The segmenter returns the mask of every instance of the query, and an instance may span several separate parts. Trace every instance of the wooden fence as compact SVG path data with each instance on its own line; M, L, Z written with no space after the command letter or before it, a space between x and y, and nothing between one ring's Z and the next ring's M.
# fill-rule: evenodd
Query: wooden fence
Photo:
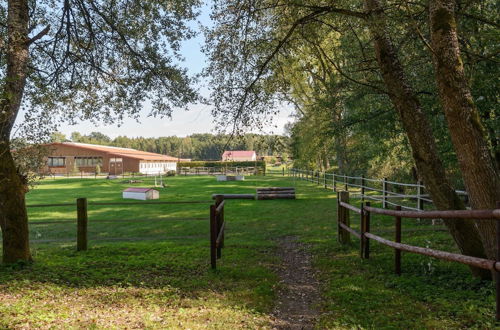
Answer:
M265 175L265 171L258 167L239 167L230 166L226 167L183 167L178 170L179 175L185 175L183 176L194 175L224 175L228 174L241 175L256 175L261 174Z
M339 190L349 191L349 188L354 188L360 191L359 195L355 196L365 200L371 200L381 202L384 209L390 206L400 206L403 210L416 211L420 211L424 210L426 202L428 205L433 203L429 195L425 193L425 187L422 182L412 183L405 183L390 181L386 178L380 179L367 178L363 176L352 176L308 170L292 169L288 170L288 175L296 179L303 180L314 183L326 189L330 189L335 192ZM458 189L456 192L467 201L467 193ZM413 206L403 205L397 200L408 200L408 204L413 204ZM370 194L370 192L377 194L379 195ZM410 193L405 192L410 191Z
M83 251L88 249L88 228L89 224L88 215L88 206L121 206L156 205L201 204L208 204L212 201L164 201L160 202L156 201L148 201L134 202L130 201L118 202L88 202L87 198L78 198L75 203L40 204L27 205L28 208L67 207L76 207L77 217L76 221L77 227L76 239L77 247L77 251ZM72 220L54 220L52 221L39 221L31 223L36 225L45 224L74 223ZM185 217L181 218L173 218L173 220L188 221L206 221L208 218ZM136 221L136 220L119 219L115 220L111 220L108 222L118 223ZM115 240L118 238L106 238L109 240ZM107 222L101 220L98 222L100 223Z
M394 270L397 275L401 275L401 251L424 255L444 260L456 262L492 271L495 275L496 293L496 320L500 322L500 202L497 203L497 208L489 210L460 210L438 211L403 211L401 206L396 206L396 210L391 210L379 208L371 207L370 202L362 203L360 208L353 205L349 204L349 192L345 191L339 191L337 197L337 221L338 241L343 244L350 242L350 236L351 234L360 239L360 257L367 260L370 256L370 240L373 240L384 245L394 248ZM496 236L497 240L496 253L496 260L492 260L453 253L410 245L401 243L402 218L421 218L474 219L480 221L496 221ZM375 235L370 232L371 218L374 214L390 216L394 217L395 225L394 241L388 240L379 236ZM360 231L353 229L350 225L349 210L360 215Z

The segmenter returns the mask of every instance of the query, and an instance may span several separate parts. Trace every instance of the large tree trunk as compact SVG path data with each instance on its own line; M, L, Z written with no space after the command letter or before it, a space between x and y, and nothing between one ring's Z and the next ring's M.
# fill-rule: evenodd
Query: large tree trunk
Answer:
M26 183L24 179L17 171L10 149L10 134L19 110L25 86L28 60L28 7L27 0L8 0L8 41L6 47L7 74L1 90L0 110L0 222L3 238L3 261L9 263L21 260L27 261L31 259L29 248L28 223L25 202Z
M464 209L464 206L447 179L443 165L436 148L435 141L430 124L422 110L418 98L407 80L393 44L388 35L386 28L386 18L379 0L365 0L365 6L369 15L368 21L369 27L374 39L375 52L380 69L391 100L400 118L409 140L417 169L425 184L437 209L442 210ZM473 221L465 219L448 219L445 223L460 250L463 254L478 257L485 257L484 249L478 232ZM471 267L473 274L487 279L491 276L489 272L481 269Z
M431 45L433 52L435 72L440 98L446 117L451 137L458 159L462 175L469 197L472 208L480 209L495 208L496 202L500 200L500 180L497 166L490 152L478 111L474 104L468 82L465 75L459 47L455 14L455 0L436 0L430 2L430 15ZM488 258L495 259L495 221L476 221Z

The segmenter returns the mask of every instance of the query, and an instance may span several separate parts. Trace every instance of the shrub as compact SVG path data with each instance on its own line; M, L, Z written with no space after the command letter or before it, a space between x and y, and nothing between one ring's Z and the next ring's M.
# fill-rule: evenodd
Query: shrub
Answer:
M170 170L166 172L166 176L174 176L176 175L176 171L172 170Z
M95 168L95 172L98 176L101 172L101 168L99 164L97 164Z

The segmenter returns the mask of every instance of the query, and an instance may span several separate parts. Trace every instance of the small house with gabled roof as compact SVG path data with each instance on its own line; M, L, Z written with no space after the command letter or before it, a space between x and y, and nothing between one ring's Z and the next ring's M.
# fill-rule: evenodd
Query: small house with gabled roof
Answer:
M237 150L233 151L225 151L222 156L222 161L256 161L256 152L254 151L246 151Z

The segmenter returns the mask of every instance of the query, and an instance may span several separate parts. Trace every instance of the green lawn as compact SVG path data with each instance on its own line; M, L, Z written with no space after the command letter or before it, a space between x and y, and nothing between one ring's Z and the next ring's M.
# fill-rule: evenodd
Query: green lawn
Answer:
M279 283L274 271L278 261L275 256L275 237L295 235L310 246L322 285L323 300L320 307L322 314L318 328L352 329L357 328L494 328L494 302L493 285L472 279L466 266L403 253L403 276L392 275L392 250L372 242L371 260L360 260L356 238L349 247L336 243L335 195L310 183L277 176L249 177L245 182L216 182L214 177L168 177L167 188L159 188L162 201L209 201L212 193L254 193L256 187L275 186L296 186L298 200L250 201L229 200L226 205L226 246L216 272L209 270L208 229L208 204L108 206L89 206L89 251L75 252L75 222L64 222L76 219L75 207L29 208L32 247L35 263L24 267L0 267L0 328L207 328L270 328L271 316ZM28 204L73 202L77 197L87 197L89 202L120 201L122 188L132 186L121 179L110 181L102 179L46 179L27 195ZM403 241L412 244L454 251L449 235L444 232L403 232ZM377 216L372 219L372 231L392 229L392 219ZM403 228L430 227L412 220L405 220ZM151 186L152 179L134 186ZM352 214L353 227L360 221ZM36 224L47 221L57 222L53 224ZM381 236L392 237L388 230Z

